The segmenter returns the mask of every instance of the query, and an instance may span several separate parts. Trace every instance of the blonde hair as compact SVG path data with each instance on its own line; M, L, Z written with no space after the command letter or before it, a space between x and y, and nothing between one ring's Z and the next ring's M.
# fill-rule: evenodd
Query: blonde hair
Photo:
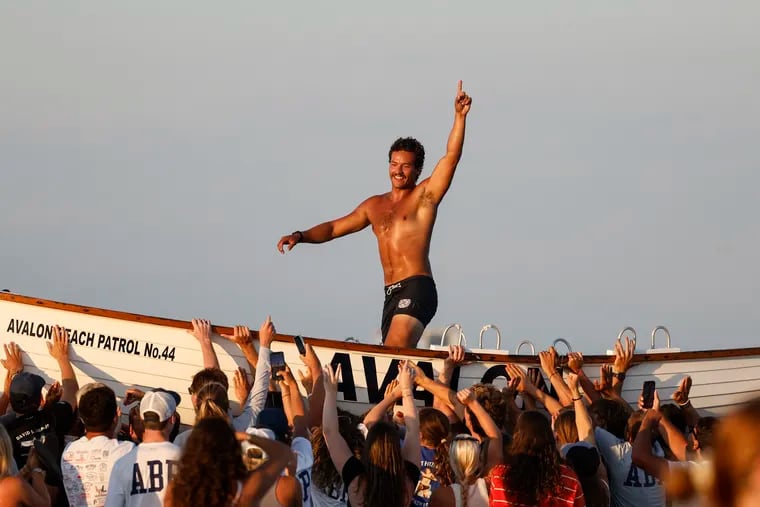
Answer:
M0 423L0 478L6 477L11 475L13 459L13 454L12 443L5 427Z
M209 382L201 387L197 393L196 398L196 423L203 419L210 417L228 418L229 402L226 388L220 382Z
M467 502L469 494L469 488L481 475L483 464L480 442L475 438L469 435L463 434L458 434L453 440L450 445L449 452L449 462L456 482L462 486L461 491L461 505L467 507Z

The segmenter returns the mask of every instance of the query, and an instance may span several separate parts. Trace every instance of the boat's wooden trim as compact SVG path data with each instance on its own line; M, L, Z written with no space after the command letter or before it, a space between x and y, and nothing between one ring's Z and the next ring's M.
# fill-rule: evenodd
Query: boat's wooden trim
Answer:
M0 300L103 317L190 330L191 326L188 321L144 315L133 313L72 304L31 297L8 292L0 292ZM672 361L702 359L713 359L760 355L760 347L723 349L698 351L639 354L634 355L634 363L653 361ZM348 342L325 338L305 337L307 342L311 340L318 340L320 346L376 354L389 354L403 356L415 356L425 358L446 358L447 352L422 349L408 349ZM488 353L467 353L467 359L474 361L507 362L518 362L524 364L539 364L538 356L522 355L508 355ZM584 355L584 360L587 364L612 362L612 356L600 355ZM218 334L232 334L232 327L214 325L213 330ZM275 340L280 341L292 341L293 335L278 334ZM258 339L258 332L253 330L254 338Z

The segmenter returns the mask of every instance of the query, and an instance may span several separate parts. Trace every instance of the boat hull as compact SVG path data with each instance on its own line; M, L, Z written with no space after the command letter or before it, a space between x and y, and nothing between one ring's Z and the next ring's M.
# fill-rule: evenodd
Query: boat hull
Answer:
M46 349L55 324L65 326L70 332L70 355L80 385L90 382L101 382L111 387L122 398L127 387L137 387L144 390L160 387L178 392L183 396L178 409L184 422L193 421L194 415L187 390L191 377L202 367L201 354L197 341L187 332L191 327L189 322L73 305L2 292L0 296L0 343L16 342L23 350L26 370L41 374L49 383L59 378L58 366ZM676 388L683 375L691 375L693 382L691 397L694 406L706 415L722 415L747 399L760 395L760 348L691 352L638 354L624 384L623 397L635 407L644 380L656 380L661 400L667 400ZM339 389L339 404L344 408L358 414L380 401L386 386L395 376L399 359L416 361L430 377L440 371L446 352L417 349L401 349L316 338L306 338L323 363L342 364L343 377ZM505 362L514 362L531 369L539 366L536 356L494 354L473 352L467 356L470 362L456 370L451 388L460 389L481 382L492 382L499 387L506 384ZM213 341L221 367L230 377L239 366L246 367L246 361L235 344L217 336ZM278 335L271 350L284 352L286 360L293 371L305 368L290 335ZM599 365L612 361L610 355L586 356L584 369L589 377L598 379ZM421 405L433 404L429 393L417 389L415 396ZM215 327L217 333L231 333L231 328Z

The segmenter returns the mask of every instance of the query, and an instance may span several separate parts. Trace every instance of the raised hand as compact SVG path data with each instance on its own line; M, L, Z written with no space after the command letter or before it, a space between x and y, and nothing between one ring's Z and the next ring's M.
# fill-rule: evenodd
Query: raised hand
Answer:
M626 336L625 339L625 349L619 339L615 342L615 359L613 365L614 373L626 373L631 366L635 349L635 341Z
M465 348L461 346L450 344L448 351L448 357L444 361L444 367L448 367L453 368L460 365L464 363L465 359Z
M605 364L600 367L600 375L599 379L594 381L594 385L596 390L601 393L608 393L612 388L612 381L613 375L612 366L608 364Z
M295 384L295 379L288 365L280 372L278 380L278 384L280 391L284 394L290 395L290 386Z
M141 401L145 394L141 389L132 387L125 390L125 395L123 401L123 405L130 405L136 401Z
M579 385L579 379L577 374L573 373L568 373L566 378L569 389L573 398L577 398L579 394L578 383Z
M233 329L233 335L226 334L222 334L221 336L234 342L238 345L241 349L252 345L252 335L249 328L246 326L240 325L236 325Z
M393 379L387 386L384 393L384 398L389 398L398 399L402 396L400 383L399 383L398 379Z
M518 383L516 387L518 392L522 393L526 391L532 384L530 380L528 379L527 374L520 366L512 363L506 363L505 367L510 378L510 383L512 379L519 379Z
M0 359L0 362L11 376L24 370L24 368L22 355L20 347L14 342L9 343L4 345L5 359Z
M67 330L61 326L53 326L53 338L52 342L46 342L48 350L51 356L58 361L64 360L68 360L69 344L69 335Z
M339 379L341 375L341 364L338 364L337 368L334 371L333 368L329 363L323 369L323 380L326 393L327 392L333 393L337 393L337 388L339 383Z
M520 377L511 377L508 382L506 387L503 388L502 391L504 394L513 400L517 394L520 383Z
M305 343L306 355L302 356L304 365L311 369L315 369L315 370L319 368L319 359L315 352L313 348L309 343Z
M416 375L416 369L420 369L413 363L403 359L399 364L398 368L399 368L398 380L401 387L402 394L408 389L410 393L413 389Z
M465 388L456 393L457 399L462 405L467 406L476 401L476 397L470 388Z
M271 316L267 316L266 320L262 324L259 330L259 341L261 347L270 348L272 342L276 334L276 330L274 325L271 319Z
M248 397L248 394L252 385L249 380L245 369L239 367L234 371L233 384L235 395L240 404L244 405Z
M279 241L277 245L278 251L283 254L285 253L284 246L287 245L287 250L290 251L297 244L303 239L303 233L299 231L283 236Z
M407 367L412 370L412 376L414 383L418 384L422 384L426 380L428 379L423 370L415 363L411 361L402 361L401 363L405 363ZM399 368L401 371L401 365L400 363Z
M51 385L45 397L43 406L49 406L59 402L63 393L62 386L58 381L54 381Z
M211 344L211 325L209 320L201 319L192 319L191 323L192 325L192 329L186 331L193 336L198 340L201 345L206 345Z
M680 405L684 405L689 402L689 397L690 391L692 384L692 380L690 376L685 376L680 382L677 390L673 393L671 397L674 401Z
M458 80L457 93L455 100L455 113L463 115L467 115L471 107L472 99L468 94L463 91L462 84L462 80Z
M313 390L313 384L314 380L311 373L311 371L308 367L305 372L302 370L297 370L300 382L303 386L307 393L311 393Z
M541 368L544 372L544 374L551 378L556 372L556 368L559 361L559 357L554 347L551 347L545 351L541 351L538 355L540 360Z
M644 408L643 403L644 402L643 395L640 395L638 401L638 409L646 411L654 411L659 412L660 406L660 401L658 393L656 389L654 391L654 400L651 409Z
M581 352L570 352L568 355L568 366L575 374L579 374L583 366L584 362L583 356Z

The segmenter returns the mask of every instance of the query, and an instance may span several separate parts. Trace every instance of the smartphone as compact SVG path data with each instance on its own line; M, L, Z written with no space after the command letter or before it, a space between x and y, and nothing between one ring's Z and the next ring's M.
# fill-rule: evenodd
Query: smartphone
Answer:
M303 338L301 335L295 335L294 338L295 345L296 345L300 356L306 356L306 350Z
M645 409L649 409L653 407L654 400L655 386L655 381L645 381L643 384L642 393L643 403L642 407Z
M285 360L283 352L270 352L271 377L274 379L281 379L280 373L285 369Z

